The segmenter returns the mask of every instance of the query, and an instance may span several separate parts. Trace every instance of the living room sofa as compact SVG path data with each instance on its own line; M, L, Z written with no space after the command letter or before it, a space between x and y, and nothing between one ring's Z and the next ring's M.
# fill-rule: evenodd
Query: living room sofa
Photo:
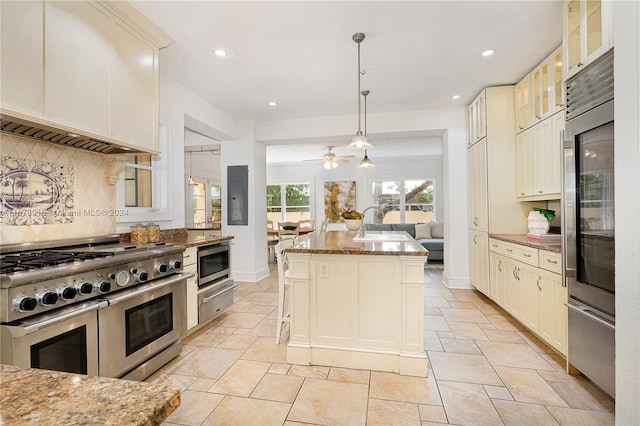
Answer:
M365 230L378 231L405 231L419 243L429 251L428 260L439 261L444 261L444 222L429 222L425 224L381 224L369 223L365 224ZM418 232L416 232L416 225L419 225Z

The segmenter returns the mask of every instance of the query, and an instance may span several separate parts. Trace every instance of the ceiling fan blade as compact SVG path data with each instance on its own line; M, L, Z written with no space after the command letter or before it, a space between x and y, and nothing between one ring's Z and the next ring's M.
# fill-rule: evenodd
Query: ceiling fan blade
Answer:
M342 159L353 158L356 156L354 155L345 155L343 156L338 156L334 157L334 161L336 159Z
M343 157L336 157L331 161L338 162L349 162L349 160Z

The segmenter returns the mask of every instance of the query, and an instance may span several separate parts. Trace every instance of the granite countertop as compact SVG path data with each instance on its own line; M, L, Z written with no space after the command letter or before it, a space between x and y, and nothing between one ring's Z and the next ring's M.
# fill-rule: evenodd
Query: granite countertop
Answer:
M188 237L183 237L163 240L164 242L178 245L183 245L187 247L191 247L200 246L219 243L231 240L235 237L229 236L221 236L217 237L213 236L186 236Z
M344 231L329 231L322 235L313 235L308 240L298 243L285 251L295 253L341 254L360 255L412 256L428 256L429 252L412 238L406 242L354 242L353 238L357 236L357 233ZM374 233L391 233L393 232L368 231L367 234Z
M4 425L16 424L53 425L95 424L106 425L160 425L180 404L180 388L158 384L108 378L95 377L47 370L25 368L7 365L0 365L0 422Z
M517 244L548 251L557 253L561 253L561 244L544 244L536 243L528 241L527 236L519 234L489 234L489 237L495 239Z

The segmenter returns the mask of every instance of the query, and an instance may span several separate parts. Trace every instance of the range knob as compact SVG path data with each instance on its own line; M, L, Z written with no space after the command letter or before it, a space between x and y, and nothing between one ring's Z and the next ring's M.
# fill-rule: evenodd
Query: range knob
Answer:
M58 298L58 295L54 292L50 291L45 291L36 297L39 299L40 304L44 306L49 306L53 305L57 302Z
M32 311L36 308L37 304L37 300L33 297L29 296L24 296L19 299L14 300L14 309L16 309L20 312Z
M171 260L169 263L169 267L173 270L180 270L182 267L182 262L179 260Z
M80 284L76 286L76 288L80 294L81 295L88 295L92 293L93 291L93 286L91 283L85 282L81 282Z
M136 271L134 274L134 278L139 282L143 282L147 281L148 277L148 276L147 272L143 271Z
M72 287L64 287L58 291L59 296L64 300L69 300L74 299L77 293L76 289Z
M166 273L168 269L166 264L162 263L155 265L155 272L162 273Z
M94 287L96 292L100 294L103 294L109 292L111 288L111 284L109 282L105 281L99 281L95 283Z

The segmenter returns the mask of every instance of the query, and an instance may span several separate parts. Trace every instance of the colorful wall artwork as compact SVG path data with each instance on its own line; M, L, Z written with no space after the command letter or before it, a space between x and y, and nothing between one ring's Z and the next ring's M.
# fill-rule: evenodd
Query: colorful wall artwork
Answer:
M338 182L324 182L324 192L325 218L334 223L343 221L341 216L344 211L355 210L356 200L356 181L340 181Z

